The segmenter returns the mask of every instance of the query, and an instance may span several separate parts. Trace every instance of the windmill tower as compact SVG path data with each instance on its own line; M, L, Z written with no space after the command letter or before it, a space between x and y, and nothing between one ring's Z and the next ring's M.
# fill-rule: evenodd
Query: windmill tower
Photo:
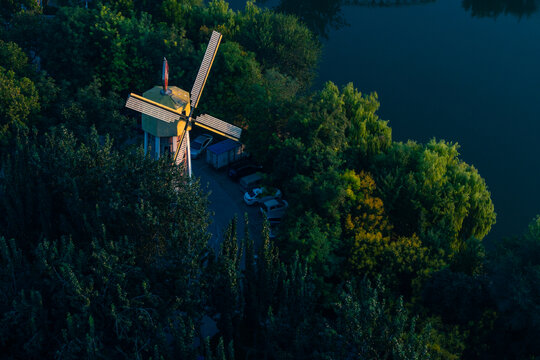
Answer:
M144 148L145 154L150 153L156 159L164 155L170 155L178 165L185 163L190 177L191 177L191 166L189 132L193 125L200 127L236 141L240 139L242 129L206 114L201 115L193 120L193 113L198 104L222 37L220 33L213 31L191 92L191 97L188 92L174 86L168 87L168 64L165 58L163 64L163 86L157 86L147 91L140 96L131 92L126 103L126 107L142 113L142 128L144 132Z

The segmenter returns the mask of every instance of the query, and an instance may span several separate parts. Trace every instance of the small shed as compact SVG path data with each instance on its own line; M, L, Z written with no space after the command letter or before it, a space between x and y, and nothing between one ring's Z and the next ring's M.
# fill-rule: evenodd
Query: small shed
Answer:
M241 159L245 156L244 151L244 147L242 143L229 139L225 140L215 144L208 147L206 153L206 162L212 165L215 169L219 169L224 167L232 163Z

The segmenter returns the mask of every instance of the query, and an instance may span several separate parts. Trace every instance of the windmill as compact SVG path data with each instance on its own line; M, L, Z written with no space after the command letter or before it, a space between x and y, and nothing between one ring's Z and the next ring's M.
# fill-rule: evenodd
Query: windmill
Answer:
M200 127L236 141L240 139L242 129L207 114L200 115L193 119L193 113L198 104L221 40L222 36L219 32L213 31L195 81L190 94L183 90L173 86L168 87L168 64L165 58L163 64L163 87L157 86L145 92L142 96L132 93L128 96L126 107L142 113L142 128L144 132L144 150L146 155L149 149L155 158L159 158L161 154L171 154L176 164L186 163L189 176L191 177L191 164L189 132L193 125Z

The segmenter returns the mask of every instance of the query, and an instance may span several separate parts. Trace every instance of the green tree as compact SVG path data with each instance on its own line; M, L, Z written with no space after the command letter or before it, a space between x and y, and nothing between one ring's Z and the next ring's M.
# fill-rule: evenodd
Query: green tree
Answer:
M120 113L120 109L124 106L125 100L121 98L115 93L110 90L105 97L100 89L102 88L100 79L97 78L88 85L82 88L78 89L76 94L70 94L69 98L57 101L59 116L56 118L75 134L78 139L85 140L88 136L89 129L95 127L98 133L109 135L121 144L126 140L133 136L132 131L135 125L133 121Z
M489 351L489 337L492 332L496 315L494 306L490 291L489 278L484 275L469 275L446 268L433 274L423 285L421 297L421 303L428 311L431 320L440 333L440 339L434 343L440 355L444 358L444 352L448 351L465 359L472 359L485 358ZM436 316L439 321L434 321Z
M193 313L184 311L190 308L180 302L171 302L164 296L175 294L164 294L146 275L151 272L137 264L135 246L126 239L108 239L105 229L102 234L97 234L88 251L78 248L69 240L50 241L42 240L32 252L26 253L1 238L2 264L7 270L2 272L2 289L4 294L1 301L2 345L5 357L34 359L61 356L67 358L114 357L125 356L137 358L154 353L154 346L169 359L173 353L184 358L196 359L196 353L192 346L194 336ZM168 280L177 282L177 287L184 279L180 276Z
M188 182L179 169L164 161L154 161L137 152L118 152L112 149L110 140L101 143L95 130L90 132L88 142L80 143L66 130L61 127L42 138L32 136L22 140L2 161L3 174L0 185L1 235L5 236L0 243L2 271L0 277L3 296L0 302L3 353L10 357L39 358L59 356L70 358L91 357L148 357L157 353L169 359L174 355L196 359L196 350L192 346L205 301L205 291L201 283L203 255L206 251L207 231L206 199L200 194L197 183Z
M429 250L416 235L409 237L400 237L392 234L392 229L385 211L382 201L374 195L376 190L375 183L369 174L362 172L358 175L353 171L346 171L343 177L346 183L342 225L343 229L343 238L341 251L347 259L348 264L345 268L349 276L364 277L374 280L379 277L385 286L396 293L405 296L409 300L414 290L418 291L420 283L432 272L437 270L445 264L429 257Z
M13 16L9 23L9 25L0 35L4 40L16 43L19 47L23 49L26 54L30 59L31 63L37 62L39 54L43 48L47 46L48 42L46 39L46 31L50 20L48 17L42 16L39 11L25 11L17 13Z
M161 4L161 13L166 23L170 25L173 25L179 28L190 28L191 22L190 18L192 17L196 7L202 7L203 3L202 0L164 0ZM149 12L156 15L156 12Z
M296 17L258 8L253 2L248 2L244 11L235 12L229 8L229 4L223 0L212 0L205 6L200 6L199 1L184 1L168 0L163 3L164 19L170 24L186 29L188 37L196 43L202 44L207 42L209 30L214 29L222 33L226 42L236 42L243 50L254 53L263 71L274 69L281 73L294 79L306 90L315 75L314 71L320 55L320 43L309 30ZM188 11L190 16L184 16Z
M330 29L339 29L347 24L343 16L341 9L344 2L340 0L323 1L317 0L299 2L288 0L280 0L276 8L276 11L295 15L314 33L327 39Z
M251 2L247 2L244 13L240 13L239 28L234 39L247 49L254 52L265 69L275 68L281 73L297 79L304 88L308 87L315 74L314 70L319 60L321 45L310 30L295 17L267 10L261 10Z
M221 119L244 127L246 124L246 113L245 109L251 98L257 95L257 88L261 86L262 80L261 68L255 59L253 53L245 51L237 42L224 42L220 47L212 68L212 71L206 84L197 113L203 113L208 112ZM193 63L192 72L197 71L203 56L205 48L203 47L198 54L197 61Z
M0 67L7 71L2 75L10 78L3 83L5 87L1 101L5 104L4 108L7 124L2 128L7 131L4 137L4 141L12 139L16 134L25 135L30 128L35 127L41 130L45 130L56 122L52 118L58 99L59 89L52 78L42 71L38 71L38 65L28 63L29 59L25 52L15 42L5 42L0 39ZM21 89L9 89L9 87L18 84ZM14 76L8 75L11 70ZM10 126L14 131L9 131ZM38 62L38 58L33 60Z
M21 141L11 154L3 159L2 200L0 208L2 233L8 238L15 238L30 249L39 238L59 239L63 236L71 236L77 246L89 246L95 234L104 224L109 235L115 238L127 236L137 247L142 257L153 258L161 254L169 246L182 247L191 239L198 240L195 248L203 246L205 238L206 200L199 195L196 183L186 183L181 171L164 160L156 163L139 152L120 152L113 150L111 141L106 139L103 145L94 129L89 132L87 141L81 143L68 131L61 127L44 137L32 137Z
M343 340L339 358L350 356L362 358L384 359L388 358L397 359L430 359L432 356L428 346L429 342L429 328L418 331L415 318L410 319L401 299L394 305L387 303L384 288L378 282L375 287L371 287L369 282L364 282L357 286L359 293L355 296L351 289L347 289L342 293L337 312L338 316L336 330Z
M35 10L39 9L39 5L38 5L37 1L31 0L0 0L0 17L6 20L10 20L13 15L19 12L26 10Z
M39 96L34 84L29 78L25 77L20 78L16 76L14 71L0 67L0 146L4 147L16 136L25 136L31 127L35 115L40 111Z
M159 83L162 57L166 56L175 67L171 77L171 83L182 76L186 55L192 52L188 42L181 32L168 28L163 24L156 26L152 24L150 15L144 13L137 17L127 17L106 7L91 10L80 8L61 8L45 29L48 40L39 53L42 57L43 67L58 80L68 81L74 90L86 85L98 76L101 80L103 89L107 92L111 90L118 92L137 91L142 92Z
M19 77L26 75L30 71L32 70L28 63L28 57L24 52L16 43L12 42L7 42L0 39L0 66L4 68L12 71Z
M505 239L497 243L493 251L488 252L487 259L487 270L492 284L491 289L492 294L498 316L490 343L492 347L492 352L498 356L509 358L531 358L540 354L540 347L536 340L540 334L540 215L531 222L524 236Z
M237 229L236 218L234 218L226 229L219 252L214 262L211 253L209 265L210 287L212 311L212 315L218 317L217 326L227 343L231 342L234 338L235 333L242 311L242 297L240 279L240 268L242 253L237 238Z
M446 323L459 324L463 325L471 321L476 322L480 320L483 311L488 307L490 301L489 286L488 279L484 276L472 276L447 269L443 269L432 276L426 283L423 289L423 303L430 307L435 315L440 315Z
M379 158L370 166L378 186L378 193L383 201L394 228L396 235L409 236L416 233L424 245L430 249L432 256L440 256L446 263L463 248L463 243L472 238L482 239L489 231L495 220L494 208L484 179L480 177L476 169L459 159L458 145L433 140L424 146L412 142L394 144L389 151Z
M505 15L510 14L520 18L527 17L538 11L539 5L537 1L533 0L523 0L519 1L503 0L499 0L487 2L476 0L462 0L462 6L466 11L470 11L473 17L491 17L496 18L503 13Z
M297 104L296 110L276 137L269 134L256 136L263 145L265 136L272 140L271 151L264 155L271 158L273 163L273 180L284 190L291 205L284 227L286 231L279 244L286 258L290 259L297 250L301 256L309 261L314 273L336 284L345 278L346 263L350 261L355 234L362 228L365 236L376 238L379 231L381 238L390 236L388 221L383 215L382 202L370 194L374 192L374 183L364 188L360 186L363 179L356 178L356 174L345 170L353 153L366 159L372 158L380 152L385 151L391 142L390 131L385 121L379 120L375 113L379 105L374 95L365 97L350 84L341 91L332 83L327 83L321 91ZM362 225L360 219L376 216ZM249 146L252 136L249 132L246 136ZM328 295L333 292L327 288Z

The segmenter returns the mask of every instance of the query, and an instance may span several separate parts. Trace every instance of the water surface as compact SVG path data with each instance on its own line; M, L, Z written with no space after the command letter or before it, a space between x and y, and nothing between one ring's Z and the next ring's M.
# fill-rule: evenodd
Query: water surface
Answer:
M438 0L432 1L401 2L398 7L388 2L383 6L343 5L343 1L334 1L340 6L320 32L324 47L315 88L319 88L327 81L332 81L340 86L350 82L363 92L377 91L381 104L380 117L390 120L394 140L401 141L412 139L424 143L433 137L459 143L462 159L476 167L487 182L497 213L497 223L490 234L490 238L520 234L532 218L540 212L540 18L537 0L494 0L490 2L475 0ZM242 1L232 1L231 6L236 9L243 8ZM280 4L284 9L288 2L284 0ZM315 7L321 1L313 1Z

